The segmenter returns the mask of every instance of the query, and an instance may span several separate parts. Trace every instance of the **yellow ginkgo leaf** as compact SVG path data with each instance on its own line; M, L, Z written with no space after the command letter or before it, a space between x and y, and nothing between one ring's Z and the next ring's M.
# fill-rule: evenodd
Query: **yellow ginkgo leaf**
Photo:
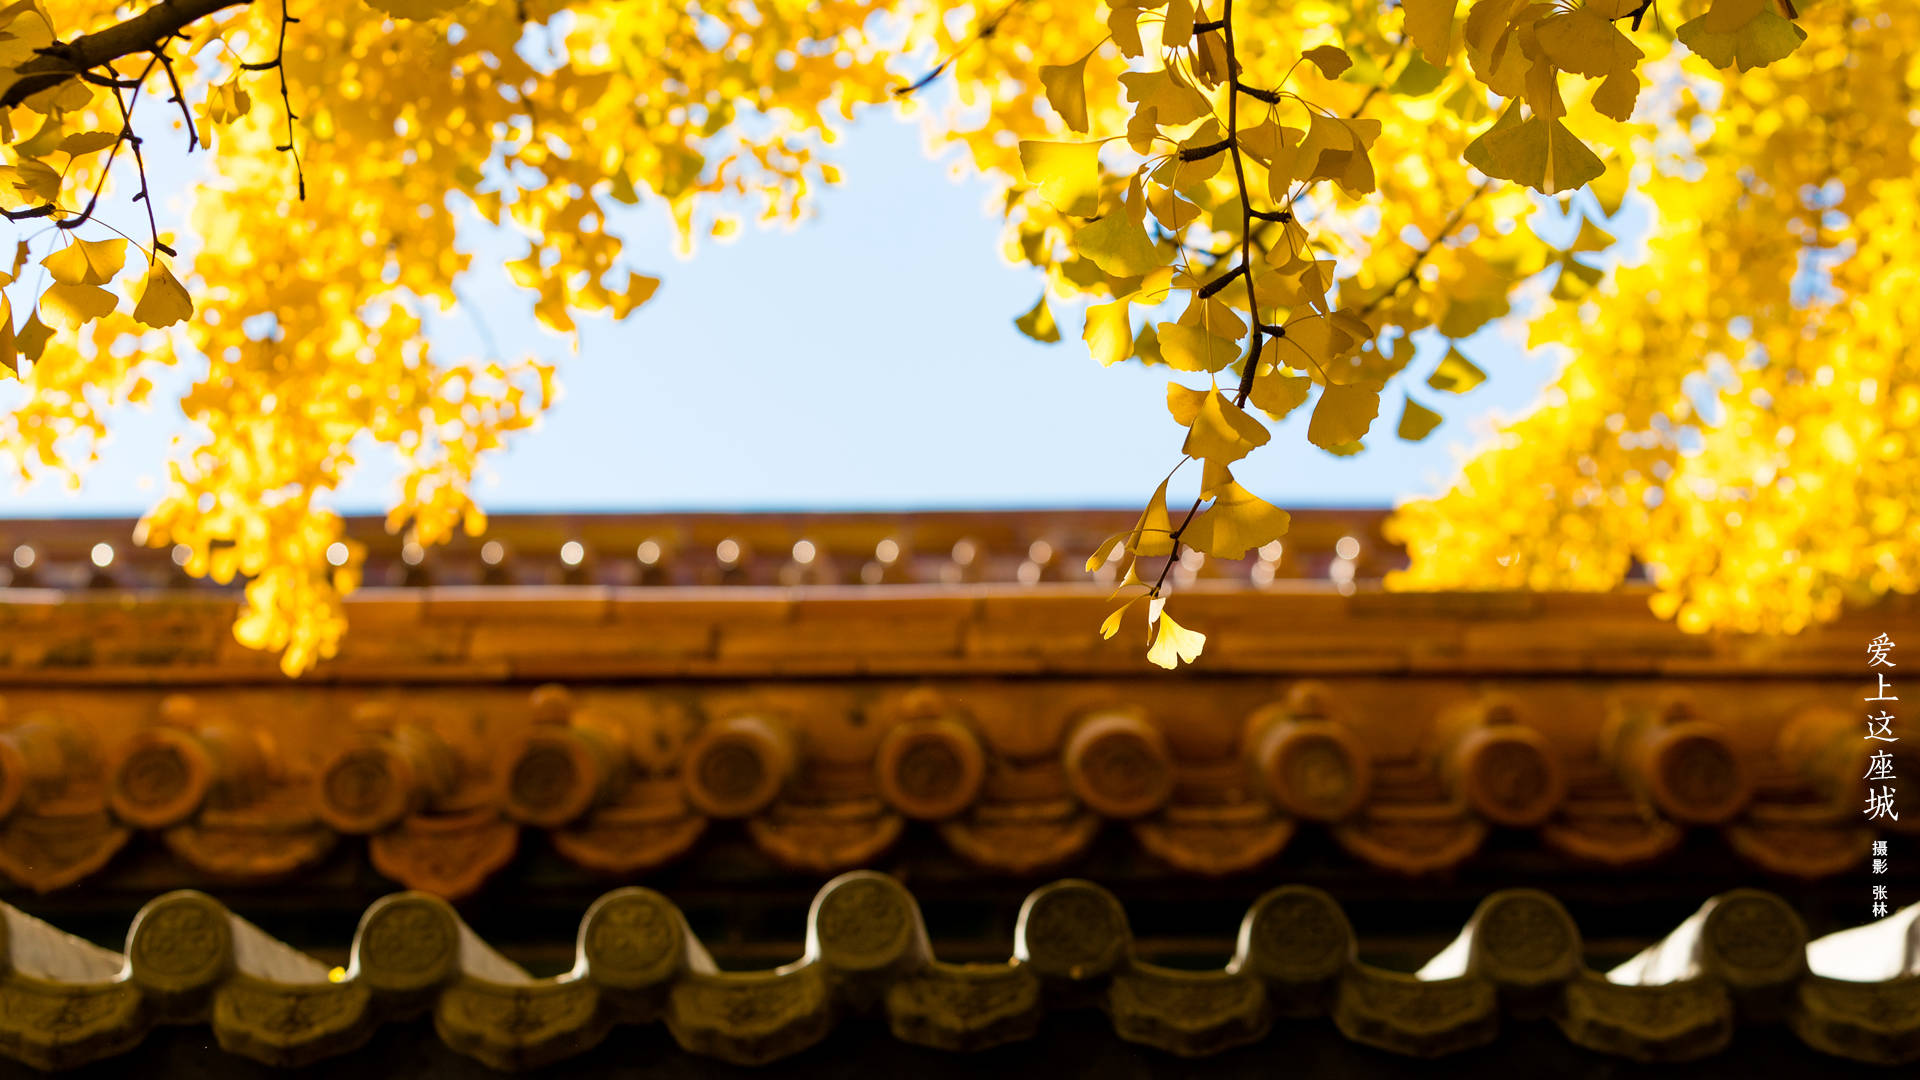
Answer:
M1225 487L1235 481L1227 463L1212 461L1203 461L1202 481L1199 494L1202 501L1210 501L1216 498Z
M1210 29L1196 36L1192 65L1194 74L1199 81L1210 87L1218 86L1227 79L1230 63L1227 51L1223 26L1216 25ZM1197 8L1195 14L1204 16L1204 8Z
M1030 339L1045 343L1052 343L1060 341L1060 334L1047 302L1047 295L1043 292L1032 308L1014 321L1017 328Z
M1097 571L1109 561L1120 558L1126 551L1125 544L1131 533L1117 533L1102 540L1085 562L1086 572L1091 574Z
M1317 373L1329 381L1339 381L1335 361L1349 353L1356 344L1351 336L1336 327L1329 316L1307 315L1295 319L1282 327L1283 332L1274 342L1273 358L1276 363L1299 370Z
M1244 558L1246 554L1284 536L1290 525L1290 516L1284 511L1262 500L1227 476L1212 489L1214 500L1183 532L1183 542L1213 557L1231 560Z
M1148 653L1148 661L1172 671L1182 661L1190 663L1199 657L1205 645L1206 635L1183 627L1162 610L1155 621L1155 637Z
M1614 237L1597 226L1592 221L1583 219L1582 224L1573 244L1568 250L1572 252L1586 252L1603 250L1614 244Z
M1176 382L1168 382L1167 387L1167 405L1169 412L1178 424L1183 427L1191 427L1200 410L1211 391L1193 389Z
M1328 385L1324 389L1311 417L1308 433L1309 441L1320 448L1330 450L1357 442L1366 434L1378 412L1380 390L1363 386Z
M133 317L143 324L158 329L186 320L193 314L192 298L163 261L156 260L150 267L141 294L133 312Z
M123 268L127 241L119 237L96 241L77 240L63 249L53 252L41 260L55 281L64 285L77 285L95 286L107 284Z
M1194 0L1168 0L1165 11L1165 18L1162 28L1162 47L1173 48L1186 46L1193 37L1195 17Z
M462 5L466 0L367 0L370 6L399 18L411 20L426 20L445 14Z
M1277 423L1306 400L1312 385L1311 377L1301 375L1290 375L1267 364L1256 378L1248 400ZM1269 345L1262 353L1270 357L1275 354Z
M1428 385L1436 389L1457 394L1466 393L1485 381L1485 373L1454 348L1450 348L1427 381Z
M1197 201L1208 202L1207 181L1223 167L1230 157L1223 149L1210 149L1220 147L1224 141L1224 132L1218 120L1210 116L1185 137L1178 140L1178 145L1183 152L1202 154L1198 159L1185 159L1178 155L1171 156L1157 167L1151 177L1156 181L1171 186Z
M1332 179L1349 195L1357 196L1371 193L1377 184L1367 152L1382 130L1381 122L1376 120L1343 118L1315 112L1311 114L1308 132L1298 151L1299 158L1291 170L1302 179Z
M1072 247L1078 253L1094 262L1106 275L1119 278L1139 277L1164 264L1164 260L1142 225L1132 214L1122 210L1117 210L1076 231L1072 239Z
M1404 31L1429 63L1442 68L1447 67L1453 43L1452 30L1456 10L1459 0L1401 0L1405 14Z
M1270 433L1265 426L1231 401L1216 388L1207 392L1193 416L1183 450L1189 456L1222 465L1238 460L1271 439Z
M1503 292L1479 297L1460 297L1449 299L1437 328L1443 336L1456 339L1470 336L1491 321L1508 313L1511 305Z
M1300 129L1277 124L1270 129L1265 127L1250 129L1260 152L1260 159L1269 166L1269 196L1276 203L1285 203L1295 183L1308 179L1312 164L1306 160L1304 153L1306 132Z
M1198 206L1176 194L1172 188L1157 184L1148 184L1146 190L1146 201L1148 209L1162 226L1170 230L1182 230L1200 215L1201 211Z
M57 202L61 181L61 174L42 161L29 159L12 166L0 166L0 209L18 210Z
M1424 440L1443 420L1440 414L1417 403L1410 396L1405 398L1402 418L1396 433L1401 440L1416 442Z
M1768 0L1713 0L1706 12L1693 21L1698 23L1702 32L1713 34L1729 34L1739 31L1761 12L1768 9Z
M1549 195L1576 189L1604 172L1602 161L1558 120L1536 115L1526 120L1504 126L1497 124L1466 147L1464 159L1487 176L1518 182Z
M1162 481L1126 542L1126 548L1141 557L1153 557L1171 554L1174 545L1171 520L1166 504L1166 492L1169 481Z
M1275 119L1269 118L1249 127L1241 128L1238 132L1238 141L1242 152L1263 164L1268 164L1281 147L1282 126Z
M609 310L615 319L624 319L633 311L650 301L659 289L661 281L658 277L629 272L625 288L617 292L610 292Z
M1541 20L1536 27L1537 40L1548 60L1558 69L1598 79L1620 69L1632 69L1644 55L1613 23L1587 5Z
M1596 111L1616 121L1625 122L1632 117L1641 87L1641 80L1635 68L1621 68L1610 72L1595 91L1590 100Z
M18 377L18 356L10 300L0 292L0 366L12 377Z
M1100 627L1100 633L1103 639L1112 639L1122 626L1125 613L1142 600L1146 598L1146 593L1128 600L1108 615Z
M51 339L52 331L40 317L37 308L21 327L15 340L19 355L28 360L38 360L43 354L45 348Z
M1141 110L1154 109L1159 124L1168 127L1176 127L1210 114L1210 102L1198 89L1174 76L1172 69L1159 68L1151 71L1122 73L1119 78L1128 100L1137 104Z
M1332 312L1327 318L1334 332L1345 337L1348 341L1348 350L1375 337L1376 330L1368 321L1351 308L1344 307Z
M1144 49L1139 30L1141 10L1123 3L1116 3L1109 6L1107 22L1114 41L1124 57L1138 58L1144 55Z
M1134 111L1127 122L1125 136L1129 145L1137 154L1146 155L1150 153L1155 143L1162 137L1160 131L1160 121L1157 108L1153 106L1141 106Z
M1131 356L1147 365L1165 365L1165 360L1161 350L1157 332L1151 324L1144 324L1135 339Z
M244 116L251 109L251 96L240 84L238 78L210 88L205 112L209 121L220 125L230 124Z
M1770 9L1764 0L1717 0L1704 15L1679 25L1674 36L1717 68L1735 67L1742 71L1765 66L1792 53L1808 36L1799 26Z
M72 156L77 157L107 149L120 140L117 133L98 131L85 131L67 135L60 143L58 149Z
M1130 319L1130 302L1124 298L1105 303L1088 306L1082 335L1092 356L1104 366L1110 366L1127 359L1133 353L1134 339Z
M1342 49L1333 45L1323 45L1305 51L1302 55L1303 59L1313 64L1326 77L1330 79L1337 78L1352 66L1352 58Z
M1085 134L1088 130L1088 113L1085 86L1085 68L1092 51L1070 65L1045 65L1040 68L1040 79L1049 103L1071 130Z
M1286 266L1267 270L1256 276L1256 290L1264 306L1290 308L1305 305L1324 312L1326 308L1326 297L1336 264L1334 260L1298 259Z
M1240 350L1237 342L1208 332L1204 327L1184 325L1172 322L1157 323L1158 338L1162 355L1169 366L1178 371L1195 371L1220 372L1239 358Z
M1551 294L1554 299L1566 301L1577 300L1587 295L1604 278L1604 270L1586 265L1569 254L1560 260L1561 271Z
M85 323L111 313L118 304L114 294L95 285L71 284L57 284L50 287L42 294L39 307L50 327L70 331L77 330Z
M1100 144L1096 142L1068 142L1022 141L1019 145L1019 153L1026 180L1038 188L1043 199L1060 212L1081 217L1092 217L1098 210L1099 176L1098 156Z
M1119 582L1107 598L1111 601L1129 589L1138 588L1151 592L1150 588L1138 574L1139 560L1135 559L1128 562ZM1124 554L1125 548L1121 544L1120 551ZM1121 557L1115 554L1115 558Z
M1245 336L1248 327L1245 321L1220 294L1204 298L1194 295L1177 321L1182 325L1200 327L1217 336L1235 341Z

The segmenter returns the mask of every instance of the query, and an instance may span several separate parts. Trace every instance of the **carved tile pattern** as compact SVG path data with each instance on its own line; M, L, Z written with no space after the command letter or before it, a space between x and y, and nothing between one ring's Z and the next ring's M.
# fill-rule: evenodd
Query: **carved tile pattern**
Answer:
M1249 917L1240 958L1222 971L1185 973L1137 962L1130 949L1125 914L1109 893L1088 881L1059 881L1030 895L1017 934L1025 963L953 966L909 950L869 977L851 978L821 962L827 941L884 956L919 923L913 900L898 884L865 872L831 881L817 898L808 937L823 944L797 963L771 971L713 974L669 964L663 977L668 1028L685 1049L736 1063L765 1063L798 1052L824 1038L839 1017L880 1001L900 1037L939 1048L976 1049L1032 1034L1045 1005L1104 1004L1119 1036L1177 1054L1207 1054L1264 1037L1272 1014L1326 1015L1354 1042L1425 1058L1458 1052L1496 1039L1503 1015L1540 1005L1577 1045L1641 1061L1691 1061L1726 1045L1738 1018L1727 976L1711 974L1665 986L1618 986L1583 968L1542 979L1525 1004L1479 973L1427 981L1358 964L1348 951L1344 916L1329 896L1294 885L1270 893ZM616 1022L651 1022L657 1012L601 1008L620 971L645 969L673 953L685 923L664 897L634 889L598 905L581 940L589 955L579 974L504 986L462 974L456 964L460 924L443 902L410 894L382 899L365 918L353 949L360 962L339 985L273 985L225 969L227 912L214 899L191 893L172 893L143 910L131 943L136 979L60 985L0 973L0 1055L48 1068L78 1064L128 1048L154 1019L203 1024L210 1014L171 987L213 977L211 1021L224 1047L262 1061L296 1065L351 1048L376 1023L430 1006L448 1046L502 1069L541 1064L586 1049ZM1725 964L1786 971L1789 1026L1811 1047L1850 1061L1895 1065L1920 1060L1920 977L1854 985L1797 973L1792 961L1805 939L1796 914L1772 895L1741 889L1710 902L1707 934ZM1579 938L1545 894L1501 893L1470 924L1472 946L1515 967L1553 965ZM1333 981L1331 999L1291 986L1289 969Z

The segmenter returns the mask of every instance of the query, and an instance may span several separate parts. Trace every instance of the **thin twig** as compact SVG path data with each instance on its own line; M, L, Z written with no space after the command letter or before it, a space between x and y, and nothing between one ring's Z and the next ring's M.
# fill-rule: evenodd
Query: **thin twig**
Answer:
M1416 252L1415 257L1405 272L1386 289L1372 298L1359 308L1359 314L1364 317L1405 286L1414 280L1427 258L1460 226L1469 208L1493 186L1493 180L1483 180L1473 192L1453 213L1427 245Z
M993 36L1003 20L1026 0L1010 0L1001 10L980 24L976 30L951 53L944 57L928 72L909 84L894 88L892 92L894 97L903 99L911 96L935 81L953 64L979 43Z
M18 79L0 95L0 108L10 108L41 91L132 54L157 51L161 45L191 23L229 7L247 4L252 0L162 0L145 11L122 22L67 42L57 42L39 50L40 56L17 67Z
M281 0L281 22L275 59L273 63L278 72L280 91L287 123L287 143L276 148L291 155L295 168L299 200L304 201L306 196L303 170L295 141L294 121L298 118L291 104L285 65L286 38L288 24L301 21L289 15L287 9L287 0Z
M177 257L177 252L160 240L144 163L140 139L132 133L132 106L136 104L139 91L137 87L131 102L122 100L116 90L115 97L123 116L123 130L122 139L130 144L134 155L140 188L135 200L143 203L149 220L151 244L150 261L156 260L160 251L171 257ZM153 64L146 69L150 72Z
M1233 166L1242 214L1242 234L1239 245L1240 261L1236 267L1210 282L1198 293L1203 300L1221 289L1236 276L1244 278L1251 328L1249 349L1234 398L1234 406L1243 409L1250 395L1263 345L1263 327L1253 271L1252 251L1256 220L1283 220L1279 214L1256 216L1244 166L1238 122L1238 101L1242 93L1269 102L1268 94L1242 83L1233 26L1233 0L1224 0L1222 16L1217 25L1207 24L1207 32L1219 32L1223 35L1227 60L1228 106L1227 135L1223 143ZM1191 525L1206 497L1204 486L1171 534L1172 548L1148 595L1160 597L1168 575L1181 556L1181 537Z
M1228 109L1229 150L1235 174L1243 217L1240 270L1245 282L1250 318L1252 324L1249 353L1233 403L1238 407L1244 407L1251 391L1263 342L1252 261L1252 252L1254 212L1244 166L1237 118L1239 97L1246 91L1241 82L1233 25L1233 0L1225 0L1221 19L1225 38L1229 82Z
M164 41L154 53L166 74L173 92L169 102L179 107L189 138L188 153L194 152L200 145L200 138L171 59L164 54Z
M132 128L129 102L121 97L120 87L116 86L112 91L123 118L123 125L101 168L99 177L87 203L78 214L56 222L56 228L71 231L90 221L97 207L121 144L134 145L137 154L139 141ZM140 90L158 61L157 53L135 80L115 80L130 82L133 90L133 99L136 103ZM141 196L136 196L136 200L144 195L145 185L143 180Z

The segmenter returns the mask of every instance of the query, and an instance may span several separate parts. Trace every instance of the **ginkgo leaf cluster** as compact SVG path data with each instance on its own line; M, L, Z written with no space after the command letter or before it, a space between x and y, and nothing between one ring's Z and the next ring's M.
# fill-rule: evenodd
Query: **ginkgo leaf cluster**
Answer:
M1906 349L1913 327L1914 70L1899 48L1920 30L1912 5L1876 0L1796 10L1782 0L1566 0L1305 0L1284 4L1198 0L1018 0L957 8L920 0L762 0L740 5L640 5L610 0L310 0L286 23L279 5L169 0L181 30L74 74L46 71L45 48L126 23L130 10L107 0L0 8L0 208L20 233L0 299L0 366L23 384L0 439L23 477L80 468L95 455L108 409L145 393L158 366L194 373L180 404L192 425L142 531L147 543L184 545L190 573L249 583L236 633L301 671L338 649L359 554L333 564L343 533L327 502L371 448L404 464L389 524L424 545L485 525L470 489L486 458L534 423L555 397L555 357L445 356L428 338L432 318L458 305L475 224L524 237L524 253L502 268L564 345L587 317L625 318L656 294L655 251L627 252L628 206L666 213L683 238L805 216L813 191L838 181L831 143L863 108L909 111L1005 192L1005 254L1045 280L1016 327L1037 341L1073 340L1068 307L1084 308L1077 341L1098 363L1164 367L1181 466L1197 474L1198 500L1170 508L1163 482L1135 527L1094 555L1118 560L1119 610L1145 613L1154 663L1191 662L1205 639L1167 614L1167 571L1185 549L1235 559L1285 533L1286 513L1232 476L1249 454L1360 453L1387 416L1399 438L1420 441L1444 424L1448 400L1486 380L1470 338L1499 319L1522 318L1570 358L1549 400L1468 468L1455 492L1402 510L1395 525L1415 559L1400 584L1606 587L1643 565L1683 626L1792 627L1832 614L1842 599L1912 586L1905 453L1920 428ZM99 201L138 193L164 128L212 161L178 221L149 198ZM1631 191L1658 216L1640 263L1621 263L1615 221ZM1303 419L1306 444L1275 434L1288 418Z

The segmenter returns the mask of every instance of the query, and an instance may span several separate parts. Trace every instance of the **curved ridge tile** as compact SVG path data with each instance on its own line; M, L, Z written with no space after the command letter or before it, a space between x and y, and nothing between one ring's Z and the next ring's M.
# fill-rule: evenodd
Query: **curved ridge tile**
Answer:
M803 1050L824 1039L834 1025L830 994L823 970L814 963L804 961L769 971L743 973L691 972L673 984L665 1024L682 1048L735 1064L758 1066Z
M1693 978L1711 978L1726 985L1745 1016L1769 1020L1781 1017L1793 986L1807 971L1807 933L1803 922L1790 906L1774 894L1754 889L1735 889L1712 898L1667 937L1606 974L1609 981L1625 985L1661 985Z
M239 973L225 981L215 994L211 1021L221 1048L270 1065L301 1066L356 1049L365 1043L377 1025L370 992L364 986L336 984L326 980L290 984Z
M5 917L0 923L0 969L0 1053L42 1070L66 1069L129 1051L144 1038L148 1025L139 989L125 980L125 957L65 933L8 905L0 905Z
M1270 891L1255 901L1242 921L1230 970L1246 973L1262 980L1275 1015L1293 1017L1324 1015L1331 1010L1340 977L1356 962L1357 945L1350 923L1341 907L1325 892L1308 886L1286 885Z
M1734 1033L1734 1008L1725 985L1710 979L1687 979L1664 984L1622 985L1588 970L1566 987L1562 1012L1554 1017L1559 1027L1576 1045L1642 1062L1685 1062L1708 1056L1725 1048Z
M58 983L81 983L110 981L120 976L125 968L125 955L98 946L60 930L9 905L0 904L0 953L11 973Z
M793 963L764 971L720 972L673 903L653 890L626 887L601 897L581 919L571 971L535 979L474 934L444 900L413 892L382 897L362 915L347 968L329 970L197 892L170 892L141 909L119 956L0 906L0 1055L46 1070L80 1065L129 1050L156 1024L210 1024L222 1049L271 1065L297 1066L356 1049L381 1022L429 1013L446 1046L499 1070L556 1063L593 1047L617 1025L662 1022L684 1050L736 1064L766 1064L816 1045L845 1017L879 1015L902 1041L950 1051L981 1050L1034 1036L1050 1010L1101 1009L1120 1039L1198 1058L1266 1038L1276 1017L1328 1016L1349 1040L1404 1055L1435 1058L1498 1039L1502 1018L1551 1018L1574 1045L1644 1063L1693 1061L1725 1048L1743 1024L1785 1023L1811 1048L1851 1061L1891 1065L1920 1059L1920 982L1914 941L1920 908L1807 945L1800 917L1775 895L1740 889L1713 898L1662 941L1603 977L1584 965L1580 930L1555 897L1533 889L1502 890L1484 899L1457 939L1411 976L1358 962L1354 933L1340 905L1319 889L1285 885L1258 898L1241 921L1234 957L1217 971L1180 971L1141 960L1121 902L1095 883L1067 879L1034 890L1022 905L1007 963L948 964L934 957L916 898L893 877L864 870L835 877L817 893L807 918L804 953ZM1834 957L1869 950L1898 957L1869 968L1847 968ZM1869 982L1835 977L1847 971L1874 976Z
M1920 904L1915 904L1874 922L1817 939L1806 947L1810 975L1800 983L1790 1023L1804 1042L1827 1053L1871 1064L1898 1064L1920 1059Z

